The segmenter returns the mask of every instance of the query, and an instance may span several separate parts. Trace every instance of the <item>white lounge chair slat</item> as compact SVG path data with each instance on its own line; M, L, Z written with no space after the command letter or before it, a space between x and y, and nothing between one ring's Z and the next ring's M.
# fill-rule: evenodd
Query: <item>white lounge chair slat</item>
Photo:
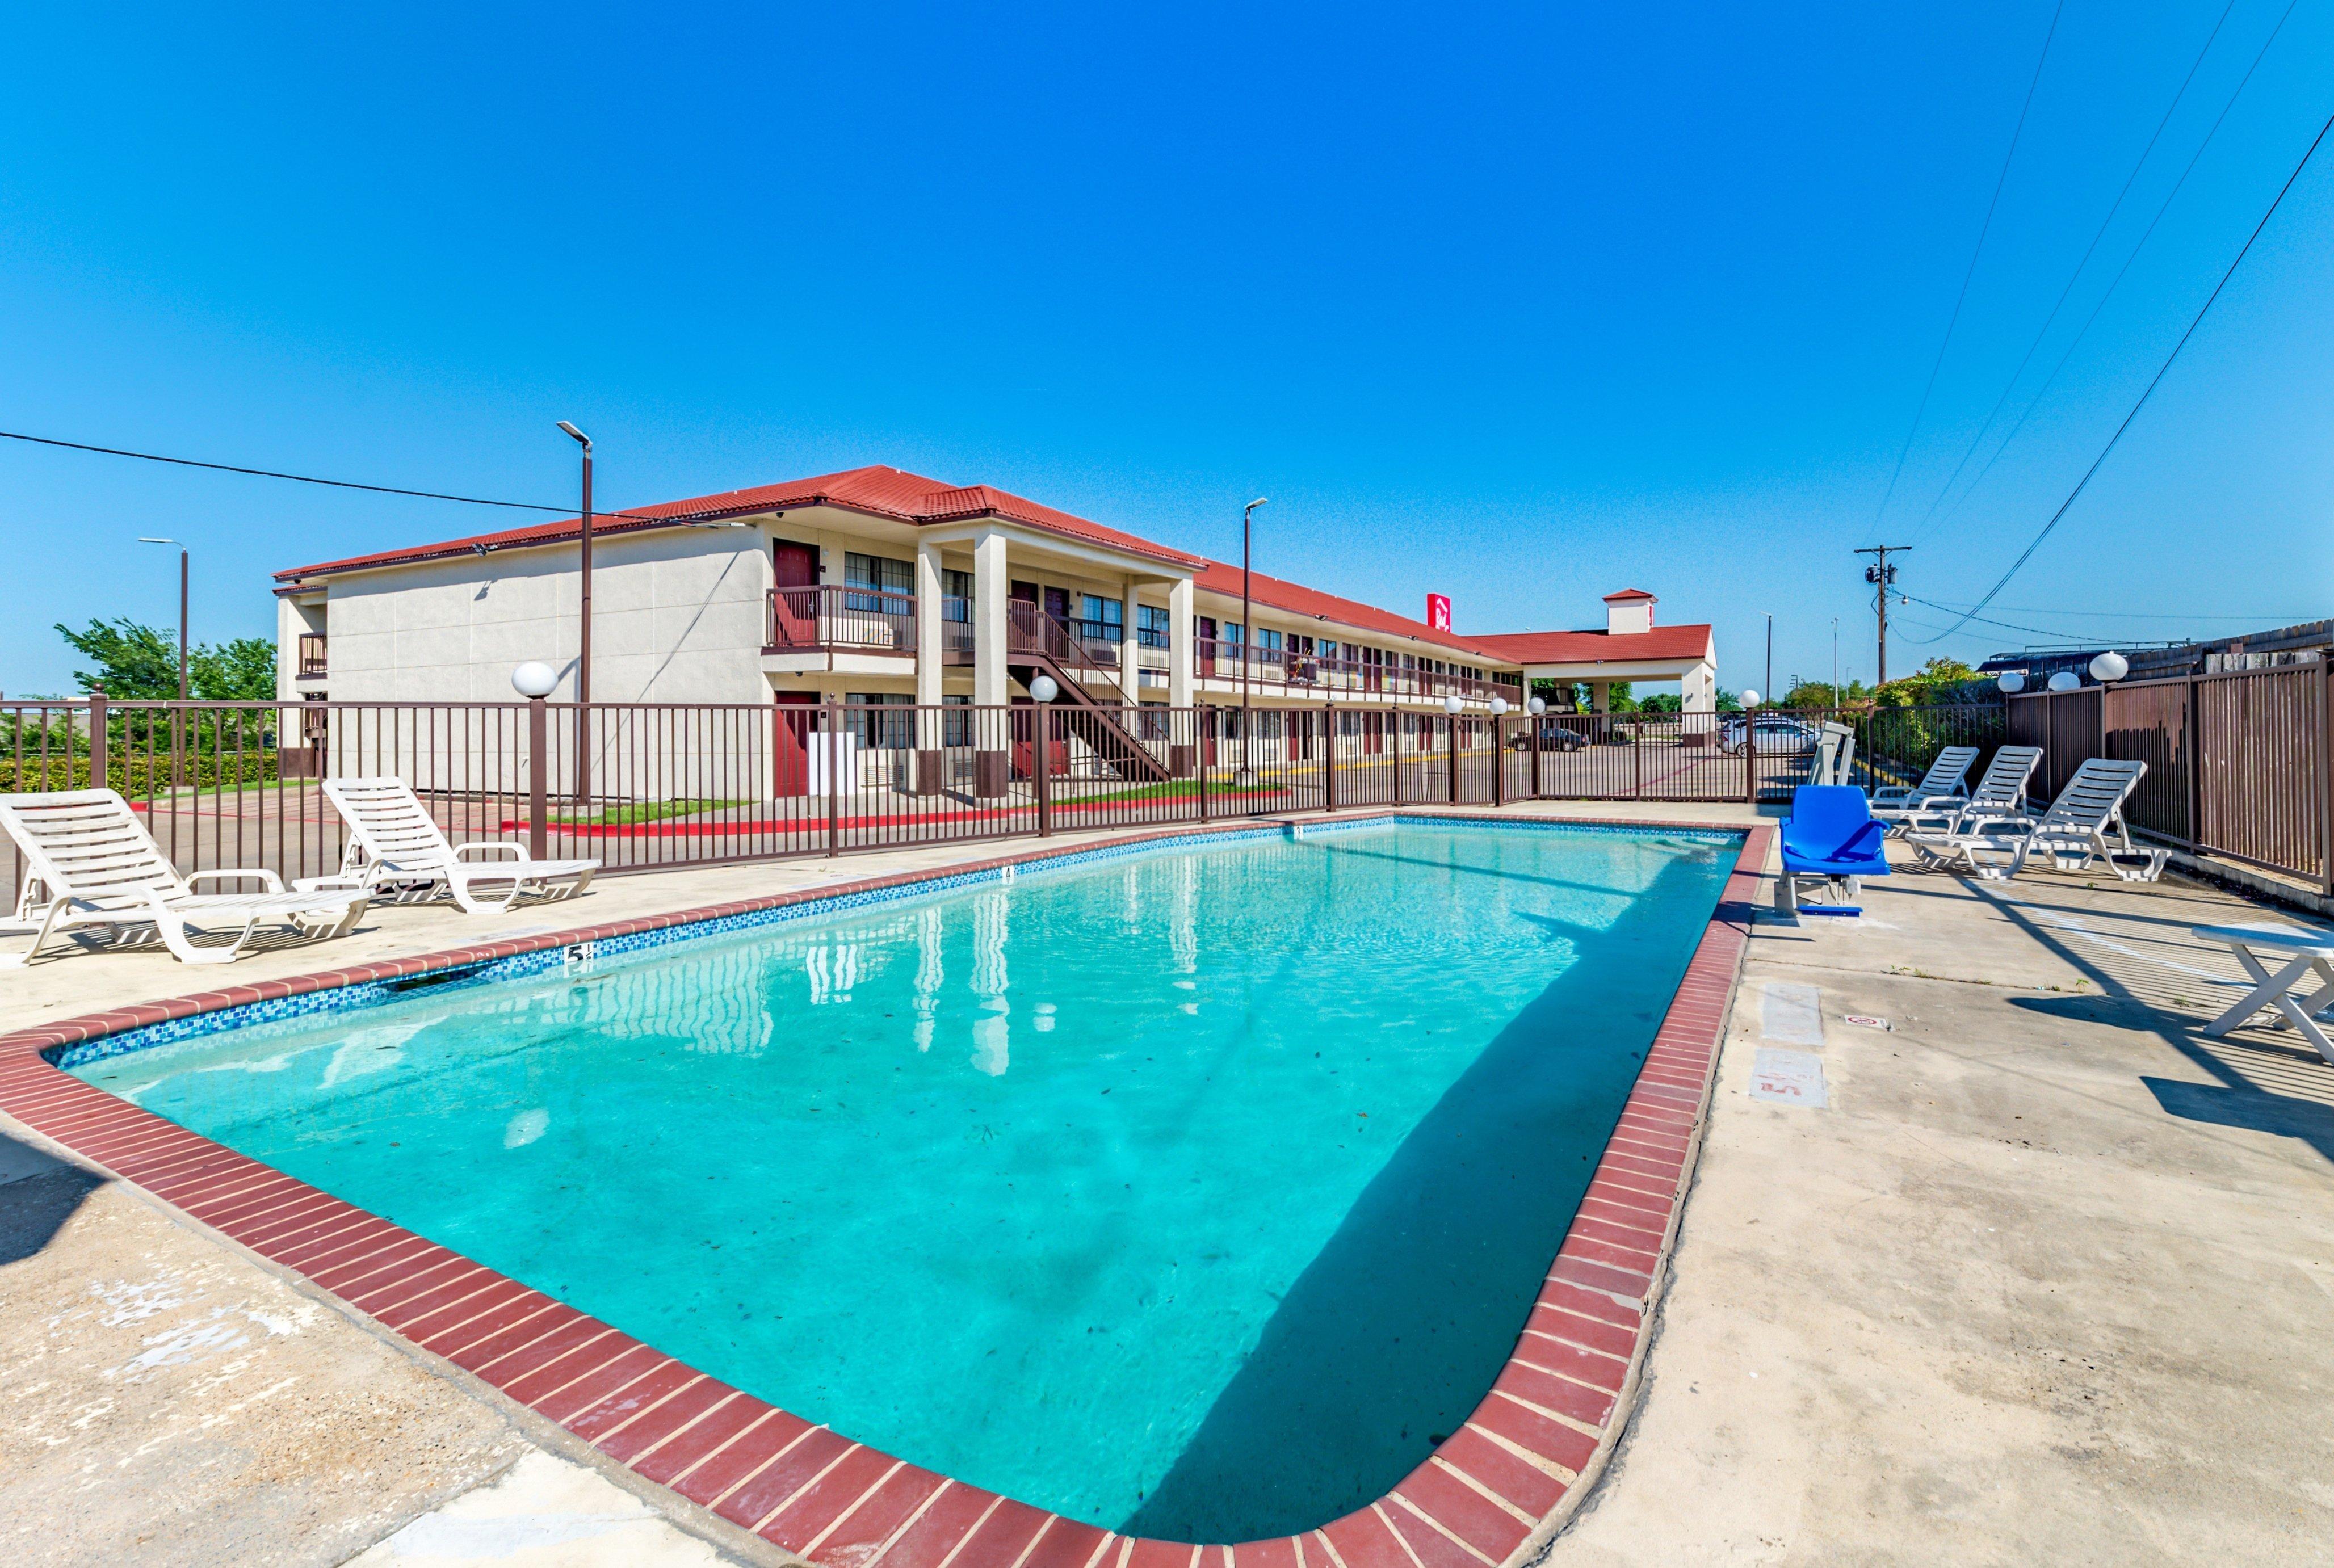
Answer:
M585 891L601 863L595 860L531 861L517 853L475 860L464 859L407 784L399 778L327 778L323 792L350 827L351 838L341 877L369 890L389 885L428 888L442 882L458 904L470 912L509 908L526 891L552 895L557 883L566 897ZM509 892L497 899L479 899L472 890L475 884L506 884ZM505 851L516 847L495 842Z
M308 930L327 928L331 936L345 934L361 916L366 899L352 891L285 893L274 871L233 870L216 875L259 880L269 891L260 894L198 894L168 860L122 798L109 789L0 796L0 824L22 852L26 871L15 919L36 928L32 945L22 954L0 955L0 967L22 967L55 934L83 927L134 928L151 924L168 949L185 963L228 963L240 956L256 923L265 920ZM205 929L224 924L241 927L227 945L196 948L188 937L188 926Z
M2146 771L2145 762L2096 758L2086 760L2040 818L1967 811L1948 832L1915 831L1905 835L1925 864L1942 867L1960 864L1988 880L2006 880L2018 874L2030 855L2041 853L2059 870L2079 872L2102 861L2120 880L2153 881L2161 874L2169 854L2162 849L2141 850L2133 845L2120 809ZM2006 862L1991 863L1981 860L1982 853L2008 855Z

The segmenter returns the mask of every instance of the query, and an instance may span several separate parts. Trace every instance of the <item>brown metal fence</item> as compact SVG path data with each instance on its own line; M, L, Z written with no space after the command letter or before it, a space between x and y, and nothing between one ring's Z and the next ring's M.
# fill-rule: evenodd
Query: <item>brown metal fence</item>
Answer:
M265 868L289 881L340 870L348 835L320 786L326 777L395 775L409 784L453 842L510 841L537 856L593 858L622 871L1277 813L1555 799L1775 803L1808 777L1824 714L1662 714L1490 716L1340 706L1253 709L1226 707L921 707L902 704L161 703L90 700L0 703L0 794L105 784L124 795L182 871ZM1853 714L1859 783L1909 782L1945 743L2001 741L2001 707ZM14 844L0 840L0 888L13 895L24 878Z
M2215 855L2310 880L2334 894L2334 796L2329 796L2328 757L2329 699L2334 699L2334 663L2319 662L2024 695L2009 700L2012 738L2046 748L2039 794L2056 794L2083 760L2096 756L2146 761L2148 769L2126 813L2132 829L2198 854Z

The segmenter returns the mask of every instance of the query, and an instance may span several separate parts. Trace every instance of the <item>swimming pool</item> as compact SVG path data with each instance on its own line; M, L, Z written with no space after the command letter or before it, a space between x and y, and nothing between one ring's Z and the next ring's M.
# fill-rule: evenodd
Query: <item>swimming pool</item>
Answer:
M742 1389L921 1465L1080 1519L1172 1540L1240 1540L1307 1529L1381 1495L1461 1421L1501 1369L1735 857L1740 835L1410 823L1150 852L672 945L522 978L452 983L73 1063L75 1074L550 1294Z

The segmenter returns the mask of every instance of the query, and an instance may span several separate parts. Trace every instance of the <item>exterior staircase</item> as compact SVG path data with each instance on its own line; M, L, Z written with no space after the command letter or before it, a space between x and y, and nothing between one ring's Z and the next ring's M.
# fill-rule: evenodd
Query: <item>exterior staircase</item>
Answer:
M1170 768L1124 725L1124 714L1136 706L1109 671L1095 661L1066 624L1037 605L1018 600L1010 603L1006 661L1008 673L1026 688L1041 674L1051 676L1067 702L1060 710L1065 732L1079 740L1125 779L1163 783L1171 777Z

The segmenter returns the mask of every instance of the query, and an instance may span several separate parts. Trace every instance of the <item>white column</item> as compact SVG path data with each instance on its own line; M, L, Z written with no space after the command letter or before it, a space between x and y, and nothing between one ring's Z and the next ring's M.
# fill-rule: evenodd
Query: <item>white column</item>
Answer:
M1172 707L1186 709L1193 704L1194 639L1194 580L1187 576L1176 579L1169 590L1169 699Z
M1696 665L1684 675L1682 680L1682 710L1687 713L1713 713L1716 682L1713 666L1706 661Z
M917 783L918 793L935 794L944 785L944 726L939 708L942 698L942 581L940 553L938 545L918 541L914 566L915 628L915 701L919 709L916 720Z
M1598 714L1609 712L1609 681L1602 679L1589 681L1591 696L1591 712Z
M1127 575L1123 585L1123 620L1120 659L1121 686L1130 705L1141 702L1141 680L1136 580Z
M974 587L972 614L975 648L975 704L987 707L1007 704L1007 649L1009 585L1006 535L992 528L979 536L974 549Z

